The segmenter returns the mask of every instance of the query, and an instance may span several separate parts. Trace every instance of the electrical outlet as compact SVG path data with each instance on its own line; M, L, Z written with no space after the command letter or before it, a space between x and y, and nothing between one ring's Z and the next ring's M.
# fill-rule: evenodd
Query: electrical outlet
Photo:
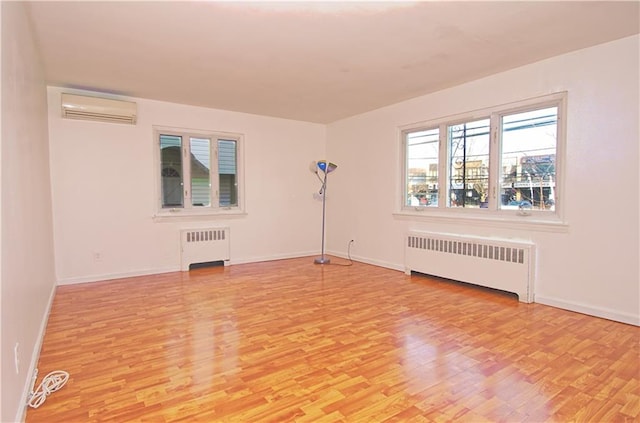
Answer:
M14 358L16 374L19 374L19 344L17 341L14 347Z
M352 245L356 244L355 243L355 241L356 240L352 239L348 242Z
M97 261L101 261L102 259L102 253L100 252L94 252L94 260Z

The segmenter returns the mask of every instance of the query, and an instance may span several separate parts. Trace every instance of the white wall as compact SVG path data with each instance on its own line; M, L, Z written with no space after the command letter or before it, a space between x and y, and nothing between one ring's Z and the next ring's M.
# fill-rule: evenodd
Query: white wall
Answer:
M327 127L327 153L340 167L332 176L331 201L328 205L328 246L330 251L344 254L349 239L356 239L352 254L361 260L399 269L403 269L403 236L408 229L415 229L532 240L538 245L537 279L535 285L535 301L640 325L639 230L639 76L639 37L635 36L550 59L333 123ZM516 101L564 90L568 91L568 113L565 209L568 228L559 232L477 225L445 223L437 220L400 219L391 214L399 208L400 154L399 126Z
M30 386L32 372L35 366L42 336L55 287L49 169L46 90L41 63L32 36L24 4L19 2L2 2L2 199L1 203L2 223L2 277L1 294L2 386L1 421L6 422L21 420L25 410L26 394ZM17 343L19 364L16 372L14 357L14 348ZM40 369L45 372L53 369Z
M180 270L179 233L180 228L227 226L231 227L231 264L316 254L320 251L320 223L321 203L313 199L313 194L318 188L318 180L309 170L309 162L324 157L326 130L324 125L133 98L138 105L138 122L136 126L61 119L60 92L78 92L49 86L49 123L54 227L57 275L59 283L72 283L125 276ZM246 216L193 221L169 222L154 221L154 162L157 145L153 140L152 125L242 133L245 137L245 182ZM95 252L100 254L101 260L95 260Z

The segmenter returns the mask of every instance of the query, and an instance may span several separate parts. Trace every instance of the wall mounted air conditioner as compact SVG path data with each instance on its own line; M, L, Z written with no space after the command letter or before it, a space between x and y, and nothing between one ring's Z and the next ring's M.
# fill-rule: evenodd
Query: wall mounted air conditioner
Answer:
M94 97L62 93L62 114L63 118L78 119L104 122L134 124L136 123L137 113L137 105L133 102Z

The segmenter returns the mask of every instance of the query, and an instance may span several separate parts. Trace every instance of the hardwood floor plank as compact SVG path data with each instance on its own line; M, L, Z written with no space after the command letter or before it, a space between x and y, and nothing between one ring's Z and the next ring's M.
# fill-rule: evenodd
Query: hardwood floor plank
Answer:
M419 275L412 275L355 262L352 266L315 265L310 257L198 270L59 287L54 300L38 365L40 376L58 368L71 372L67 386L49 396L41 408L28 410L27 423L124 421L183 422L413 422L456 421L529 422L552 421L640 421L640 328L536 304L522 304L511 294Z

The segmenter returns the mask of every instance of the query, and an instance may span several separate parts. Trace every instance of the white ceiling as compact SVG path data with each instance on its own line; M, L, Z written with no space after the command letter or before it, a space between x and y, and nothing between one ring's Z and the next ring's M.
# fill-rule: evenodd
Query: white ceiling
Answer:
M323 123L327 123L559 54L640 33L640 2L581 2L521 1L499 2L230 2L45 2L29 3L33 27L40 47L48 84L85 89L249 113Z

